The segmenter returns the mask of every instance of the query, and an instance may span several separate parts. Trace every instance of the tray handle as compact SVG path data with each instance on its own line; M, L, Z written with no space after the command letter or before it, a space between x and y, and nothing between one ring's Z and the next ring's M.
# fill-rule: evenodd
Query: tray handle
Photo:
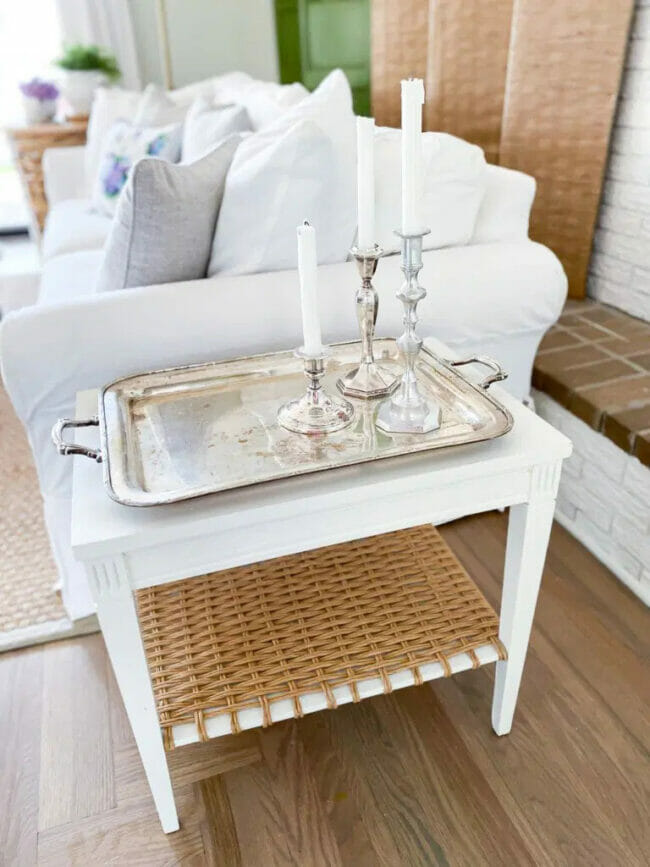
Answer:
M457 367L473 363L481 364L491 369L493 373L489 375L477 385L481 388L487 390L491 384L502 381L508 378L508 374L497 361L487 356L476 356L465 359L448 361L450 366Z
M52 440L57 450L60 455L83 455L99 463L104 459L100 449L94 449L74 443L66 442L62 436L66 428L71 428L99 426L99 421L97 416L85 419L78 419L60 418L54 425L52 429Z

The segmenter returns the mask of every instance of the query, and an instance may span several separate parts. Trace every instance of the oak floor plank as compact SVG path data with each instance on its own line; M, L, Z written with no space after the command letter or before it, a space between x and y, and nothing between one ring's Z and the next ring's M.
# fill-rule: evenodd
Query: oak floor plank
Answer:
M175 794L181 825L180 831L165 835L161 830L156 810L150 797L54 828L39 833L38 864L47 867L106 867L113 864L122 867L171 867L175 865L199 865L205 863L204 847L199 825L199 810L192 786L176 789Z
M631 646L617 638L600 616L595 616L586 604L576 581L559 577L548 563L546 567L535 618L536 629L542 631L589 683L613 712L646 749L650 749L650 668L648 658L641 645ZM498 584L491 591L493 605L500 596L501 584L499 558L503 558L503 544L501 540L505 538L505 519L492 512L482 522L476 516L459 523L457 530L451 527L443 533L453 546L456 538L465 546L472 560L467 564L471 575L474 569L480 574L483 559Z
M493 678L492 673L480 672L473 678L464 676L433 685L485 773L491 780L500 781L501 797L504 786L511 794L511 811L518 822L531 822L530 831L538 836L545 850L564 854L557 862L566 865L600 863L597 858L610 859L605 863L646 864L639 853L650 854L650 838L645 816L650 798L650 764L647 753L570 662L546 636L543 629L534 629L512 733L503 739L495 738L480 722L489 719ZM464 538L465 526L445 533L460 559L469 567L487 595L493 597L499 593L494 560L486 557L489 547L478 532ZM531 805L518 818L512 803ZM520 770L523 762L531 771L524 775ZM475 557L477 544L484 562ZM582 829L580 835L575 835L575 827Z
M298 731L323 804L327 812L332 829L337 842L342 864L358 867L373 867L388 860L397 863L399 855L389 836L370 832L364 821L364 812L376 809L376 805L369 802L362 789L350 768L343 759L332 736L331 728L332 712L324 712L305 716L298 724Z
M262 865L299 865L303 867L338 867L341 863L338 847L298 735L296 722L292 720L269 727L260 739L263 756L263 763L230 772L224 777L237 828L243 864L247 867Z
M204 862L207 867L241 867L242 863L236 828L224 780L222 776L215 776L202 780L195 785L196 798L203 810L199 823L204 849Z
M101 635L93 635L54 643L48 647L44 657L43 704L41 731L41 751L39 831L104 812L115 806L112 747L107 682L108 661Z
M22 867L30 867L36 863L39 795L40 725L42 689L43 652L41 646L30 650L9 652L0 656L0 738L2 745L0 752L0 862Z
M260 761L262 757L259 744L259 733L254 730L215 739L206 743L197 743L171 750L167 755L168 762L174 788L203 780L228 771ZM148 794L149 788L136 745L134 743L117 747L114 752L116 803L121 804L131 799L140 799Z

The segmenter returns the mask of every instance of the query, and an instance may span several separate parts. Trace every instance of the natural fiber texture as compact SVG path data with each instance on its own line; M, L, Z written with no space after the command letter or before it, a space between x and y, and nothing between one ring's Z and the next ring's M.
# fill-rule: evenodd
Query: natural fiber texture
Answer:
M31 453L24 429L15 414L4 389L0 385L0 487L2 507L0 513L0 649L8 632L63 618L65 614L59 597L53 588L57 575L50 549L42 514L42 503Z
M441 130L461 137L481 146L489 162L498 162L501 126L513 4L513 0L462 0L429 0L430 36L428 51L424 123L426 129Z
M632 0L617 0L604 4L596 0L516 0L508 70L500 158L501 164L533 174L539 183L531 223L531 237L548 245L560 258L569 278L570 294L576 297L584 296L587 268L613 118L633 4Z
M426 78L425 128L451 133L484 147L488 160L529 173L537 179L537 194L531 220L531 237L549 246L559 257L568 275L570 295L583 298L586 288L586 274L630 21L634 0L573 0L410 0L404 3L372 0L372 62L373 112L379 124L399 125L400 79L412 74Z
M434 527L423 526L141 590L137 593L140 622L166 745L172 745L171 727L183 723L196 723L201 739L206 740L205 719L230 712L232 731L239 731L237 711L261 707L264 725L270 724L269 700L292 699L296 718L302 715L301 694L322 690L331 708L337 706L331 688L347 684L358 701L357 682L379 675L387 692L392 688L387 675L410 668L417 684L422 681L419 665L439 661L449 675L449 657L467 651L477 667L476 647L492 643L505 656L498 638L498 618Z
M399 127L401 122L401 103L400 80L410 77L426 78L429 17L429 0L402 0L398 4L392 0L373 0L371 7L371 61L372 111L378 124Z
M61 123L45 123L13 129L7 131L23 186L39 229L43 229L48 209L47 199L45 194L41 161L44 152L47 148L82 145L86 142L86 120Z

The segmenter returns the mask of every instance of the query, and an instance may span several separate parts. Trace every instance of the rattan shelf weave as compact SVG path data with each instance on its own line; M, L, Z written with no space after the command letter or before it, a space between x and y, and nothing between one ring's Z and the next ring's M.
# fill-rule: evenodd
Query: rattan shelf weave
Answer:
M222 734L327 707L436 677L506 657L498 636L498 618L435 528L426 525L140 590L137 595L140 624L166 747L212 736L220 720ZM178 738L183 728L197 735Z

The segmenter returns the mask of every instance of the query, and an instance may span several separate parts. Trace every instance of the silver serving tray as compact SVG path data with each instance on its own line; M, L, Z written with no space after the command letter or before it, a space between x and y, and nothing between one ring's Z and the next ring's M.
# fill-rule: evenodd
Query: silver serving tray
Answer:
M103 463L104 482L110 496L119 503L134 506L159 505L262 482L396 456L490 439L503 435L512 428L512 416L487 390L488 385L507 376L491 359L470 359L459 362L445 362L423 347L415 369L423 394L441 403L442 421L440 429L426 434L387 434L375 428L374 419L380 401L353 400L356 418L348 428L333 434L313 436L292 433L279 426L275 418L281 404L301 394L305 387L303 362L288 351L157 371L120 379L105 387L99 398L98 418L75 421L60 418L52 433L60 454L83 454ZM358 342L334 345L323 384L334 392L336 380L351 366L358 363L360 348ZM101 451L63 441L65 427L100 424ZM395 340L375 340L375 356L386 368L402 371ZM455 367L477 361L488 365L496 372L479 385L468 381Z

